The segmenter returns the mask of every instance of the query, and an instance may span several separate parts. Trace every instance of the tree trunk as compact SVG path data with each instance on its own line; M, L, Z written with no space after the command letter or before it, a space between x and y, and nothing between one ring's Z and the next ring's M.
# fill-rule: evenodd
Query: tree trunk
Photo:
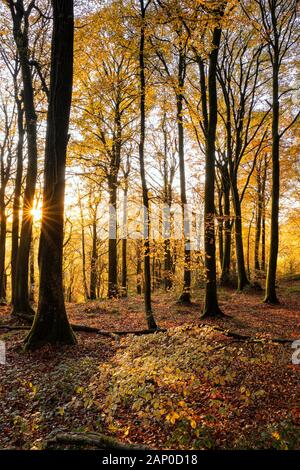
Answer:
M37 173L37 119L34 102L34 92L32 76L29 60L30 55L28 41L28 18L24 15L24 11L19 10L13 2L9 2L9 6L11 11L14 27L14 37L16 44L19 57L23 84L24 107L26 124L27 145L28 159L26 180L23 203L23 207L21 231L16 267L15 280L15 288L13 298L13 314L20 313L34 313L29 303L28 280L28 270L33 218L32 213L35 192Z
M184 139L183 110L183 101L184 97L182 92L176 94L177 108L178 145L179 166L180 180L180 194L181 200L182 222L184 249L184 268L183 290L179 300L180 303L189 304L191 303L191 263L190 240L190 223L187 205L186 187L185 168ZM184 85L185 67L185 55L180 51L178 70L178 85L180 90L182 90Z
M89 295L90 300L95 300L97 297L97 288L98 266L98 261L97 238L97 208L95 208L95 212L93 221L92 226L92 245L91 262L90 285L90 297Z
M218 218L218 239L219 255L219 259L221 267L222 267L223 263L224 253L224 240L223 236L224 228L224 219L223 208L222 204L223 194L222 190L218 190L218 213L219 211Z
M262 240L261 245L262 243L261 256L261 268L262 272L265 272L266 266L266 194L265 194L267 175L267 160L265 156L264 163L263 181L262 184L262 235L261 233Z
M259 253L260 241L261 237L262 215L262 193L261 170L261 164L260 166L257 170L257 185L256 189L257 193L257 199L256 203L257 211L256 217L255 234L255 247L254 254L255 258L254 267L257 274L260 270Z
M231 180L231 186L233 202L235 218L234 225L235 235L236 257L238 280L238 291L242 291L245 286L249 284L249 280L248 280L245 266L245 262L243 241L242 228L242 220L241 207L240 200L237 187L237 182L234 176Z
M110 177L109 182L109 238L108 242L109 244L108 251L108 298L115 298L118 294L118 271L117 248L117 176L114 171L114 175Z
M143 208L144 216L143 220L144 230L144 291L145 311L147 323L149 329L156 329L157 327L152 311L151 298L151 276L150 253L150 241L149 236L150 228L149 205L149 198L145 172L144 150L145 144L145 131L146 117L145 102L146 94L145 71L144 53L145 45L145 33L146 25L145 21L146 13L146 9L149 4L144 5L144 0L140 0L141 21L139 53L140 89L140 137L139 150L140 170L142 186L143 202Z
M122 287L122 294L121 292L122 297L127 297L128 292L127 275L127 218L128 220L127 212L127 208L128 186L128 180L126 175L125 180L125 186L123 196L123 227L122 250L122 277L121 275L122 281L121 279Z
M6 242L7 220L6 214L5 197L5 187L2 183L0 190L0 301L1 305L6 304L6 271L5 264Z
M83 284L85 301L89 300L89 298L90 298L87 284L86 265L86 255L85 240L84 219L83 214L82 205L80 197L80 194L78 194L78 199L80 211L81 234L81 238L82 256L82 268Z
M141 240L137 240L137 260L136 275L137 281L136 279L137 294L141 295L142 293L142 258L141 260L142 253L142 249L140 241Z
M34 260L35 262L34 255L34 249L35 241L34 237L32 237L30 249L30 253L29 266L30 270L29 281L30 285L29 286L29 301L34 303L35 299L35 265Z
M19 229L20 207L20 200L22 187L23 165L23 150L25 130L24 127L24 110L22 106L22 100L17 98L17 91L16 93L16 97L18 117L17 116L18 128L17 159L17 164L15 182L13 203L12 218L12 236L11 259L11 276L12 286L11 291L12 299L12 303L14 306L14 298L16 279L16 271L17 261L19 242Z
M231 250L231 238L232 226L230 218L230 185L228 171L226 175L222 175L223 183L223 188L224 210L223 208L224 216L224 243L223 258L221 278L221 285L224 286L229 283L230 279L230 272Z
M34 349L46 343L76 344L76 340L68 321L64 302L62 261L63 257L64 205L66 154L68 139L68 132L72 92L74 23L74 9L73 0L52 0L53 10L53 25L51 69L50 98L48 112L45 160L43 210L39 255L40 278L38 311L35 316L31 331L25 341L25 349Z
M249 225L248 229L247 242L247 267L248 279L252 278L251 277L250 264L250 246L251 234L251 230L255 214L253 211L252 216Z
M217 100L216 71L221 34L220 26L216 26L213 31L212 50L209 55L208 95L209 118L206 135L205 168L205 185L204 208L205 268L205 275L206 279L205 290L205 297L203 313L203 317L211 317L224 315L218 305L216 278L215 227L214 218L215 220L215 204L214 200L215 192L215 147L217 120L218 115Z
M272 86L273 99L272 108L273 106L272 129L272 179L271 202L271 217L270 240L270 246L268 267L266 283L265 302L272 304L280 304L276 292L276 276L279 241L279 207L280 185L280 174L279 151L280 140L279 133L279 52L275 49L273 61L273 88Z

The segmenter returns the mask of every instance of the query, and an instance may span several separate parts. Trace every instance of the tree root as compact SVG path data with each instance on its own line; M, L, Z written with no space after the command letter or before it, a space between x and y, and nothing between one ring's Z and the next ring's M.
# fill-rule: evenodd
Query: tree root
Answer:
M46 441L46 449L52 448L56 444L64 444L68 445L72 444L78 446L91 446L96 447L99 449L109 449L132 450L151 450L148 448L144 447L133 444L126 444L119 441L115 438L103 434L92 432L85 433L75 432L60 432L53 436L52 438L51 434Z
M72 329L75 331L88 332L95 333L100 335L112 337L130 335L130 334L138 336L157 333L158 332L165 332L168 330L164 329L158 329L160 328L154 329L137 330L123 331L115 331L109 332L101 330L97 328L84 325L76 324L71 324Z
M147 329L143 330L121 331L114 331L110 332L101 330L97 328L85 325L75 324L71 324L72 329L75 331L93 333L108 337L115 339L115 337L120 336L131 335L129 334L140 336L138 335L142 335L153 334L157 332L166 332L166 329ZM14 331L17 330L25 330L27 331L31 329L31 326L15 325L0 325L0 330Z
M34 317L35 316L27 313L21 313L23 312L14 313L13 311L12 316L12 318L19 318L26 321L26 322L31 323L33 322Z
M71 324L72 330L82 332L92 333L108 337L115 339L119 336L134 335L139 336L157 333L158 332L162 332L164 333L168 331L167 329L149 329L143 330L121 331L114 331L110 332L101 330L97 328L85 325L75 324ZM288 344L293 343L294 339L282 338L256 338L252 336L238 333L221 327L211 325L208 323L201 323L197 325L200 327L209 327L216 331L221 332L223 335L237 339L246 341L249 340L257 342L268 341L275 342L273 343ZM31 326L5 325L0 325L0 330L14 331L21 330L30 330Z
M25 330L30 330L30 327L28 326L18 326L4 325L0 325L0 330L12 331Z
M278 338L257 338L248 335L242 334L228 330L221 327L211 325L207 323L202 323L198 325L199 327L208 326L214 330L217 331L221 332L223 335L237 339L246 341L249 340L259 342L266 341L270 341L275 343L286 344L291 343L295 340L294 339Z

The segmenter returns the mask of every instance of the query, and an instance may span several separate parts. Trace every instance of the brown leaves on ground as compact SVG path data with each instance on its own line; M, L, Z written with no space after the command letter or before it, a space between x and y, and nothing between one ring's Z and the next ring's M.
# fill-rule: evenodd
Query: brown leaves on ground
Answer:
M249 290L241 295L227 289L220 293L220 303L223 311L231 317L217 320L206 320L207 326L199 328L201 308L201 292L191 307L177 305L173 294L160 293L154 296L153 307L159 327L171 329L167 332L143 337L128 337L115 341L109 338L87 333L77 333L78 343L76 347L46 347L33 353L22 353L21 344L25 332L0 332L0 339L7 343L7 364L0 367L0 448L43 448L45 437L56 430L77 431L103 431L128 441L146 444L155 448L298 448L300 416L299 367L291 362L292 346L267 342L267 338L275 337L300 339L300 284L296 282L279 288L282 304L274 307L261 303L261 293ZM133 296L127 299L92 302L85 304L67 306L71 322L93 326L107 331L144 329L146 325L144 317L142 297ZM236 332L263 339L261 343L234 340L212 330L209 325L219 325ZM17 323L9 317L9 307L2 307L0 311L0 324Z

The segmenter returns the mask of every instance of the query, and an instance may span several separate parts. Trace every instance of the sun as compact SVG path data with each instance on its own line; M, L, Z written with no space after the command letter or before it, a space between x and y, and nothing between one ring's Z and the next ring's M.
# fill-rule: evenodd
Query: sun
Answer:
M34 220L36 221L40 221L42 218L42 209L37 207L36 207L32 209L31 210L31 215L32 215Z

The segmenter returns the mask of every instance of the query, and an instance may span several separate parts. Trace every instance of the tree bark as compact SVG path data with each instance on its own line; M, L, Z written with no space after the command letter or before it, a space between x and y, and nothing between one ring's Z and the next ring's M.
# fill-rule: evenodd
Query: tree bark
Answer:
M267 169L267 160L265 157L264 164L263 180L262 185L262 235L261 233L262 240L261 245L262 243L261 256L261 268L262 272L265 272L266 266L266 191Z
M179 166L180 180L180 192L182 216L182 224L184 248L184 263L183 290L180 296L179 301L180 303L189 304L191 303L191 263L190 240L190 223L187 205L186 187L185 166L184 139L183 110L183 101L184 97L182 91L176 94L177 108L178 145ZM179 54L178 75L178 86L180 90L183 90L185 79L185 58L184 54L181 50Z
M35 250L34 249L35 241L34 237L32 237L30 249L29 269L30 270L29 281L29 301L34 303L35 299L35 260L34 255Z
M84 221L82 205L82 204L79 192L78 195L78 200L80 211L81 236L82 259L82 269L83 283L84 295L85 301L89 300L90 296L89 297L89 292L87 284L86 265L86 255L85 238L85 234Z
M14 305L14 297L16 281L16 271L19 241L20 210L20 202L22 186L23 166L23 149L25 132L24 125L24 109L22 104L22 100L18 98L16 89L16 99L18 116L17 117L18 132L17 153L17 164L15 181L12 216L12 236L11 259L11 286L12 305Z
M76 344L76 340L68 321L65 308L63 285L63 271L62 267L63 255L64 207L66 155L68 139L68 132L72 93L73 65L74 17L74 0L52 0L53 12L53 28L51 66L50 98L48 111L44 178L43 211L39 253L40 280L38 309L31 330L25 341L25 349L34 349L46 343Z
M231 240L232 226L230 218L230 184L228 170L226 167L226 174L222 174L223 195L224 205L223 211L224 215L224 240L223 259L221 277L220 281L222 286L224 286L228 284L230 280L230 273L231 251Z
M141 260L142 252L142 247L140 241L141 240L137 240L137 244L136 251L137 257L136 276L136 282L137 294L140 295L142 294L142 258Z
M28 280L28 270L33 218L32 213L35 192L37 173L37 118L34 101L34 90L33 86L32 73L30 68L28 36L29 22L28 16L30 11L25 12L23 1L15 2L9 1L8 5L10 9L14 25L13 32L16 45L19 57L23 84L24 107L26 124L28 162L26 180L23 203L23 207L21 231L16 267L15 280L15 289L13 297L13 314L20 313L34 313L29 303Z
M166 124L167 120L167 116L166 112L164 112L162 124L162 130L164 142L163 167L164 193L163 198L164 202L163 215L162 213L163 222L164 254L164 285L166 291L172 288L172 267L171 244L171 217L172 195L172 184L173 178L174 168L169 170L168 165L168 141Z
M215 204L214 200L215 194L215 150L216 132L218 113L217 96L216 75L216 71L221 35L221 30L220 26L216 26L213 31L212 50L209 55L208 92L208 102L209 118L207 126L205 156L205 185L204 208L204 222L205 266L205 274L206 278L204 307L202 317L211 317L222 316L223 314L218 304L216 278L216 269L215 224Z
M95 300L97 297L97 291L98 265L98 261L97 238L97 208L96 206L92 225L92 246L91 261L90 284L90 294L89 296L90 300Z
M7 219L6 213L5 196L5 187L2 182L0 190L0 301L2 305L6 303L6 270L5 265L6 243Z
M224 253L224 240L223 236L224 228L224 216L222 202L223 196L223 192L221 188L220 187L217 191L218 205L218 239L219 257L219 261L222 268L223 263Z
M265 297L264 302L272 304L280 304L276 292L276 279L277 263L279 243L279 207L280 185L280 174L279 151L280 142L279 131L279 62L278 37L275 44L275 48L273 60L273 77L272 92L273 96L272 105L273 110L272 123L272 179L271 202L271 217L270 240L270 247L266 285Z
M108 252L108 298L115 298L118 294L118 270L117 247L117 176L114 169L113 175L110 176L109 181L109 236L108 245L109 243Z
M256 205L256 209L255 234L255 248L254 252L255 258L254 267L257 274L260 270L259 253L261 235L262 215L262 190L261 173L260 175L261 170L261 166L257 168L257 175L256 179L257 183L256 189L257 195Z
M140 30L139 58L140 86L140 135L139 150L140 170L142 186L143 204L144 245L144 297L146 318L149 329L155 329L157 326L152 312L151 295L151 275L150 252L150 241L149 237L150 233L149 198L145 170L145 159L144 155L145 139L146 111L145 106L146 92L145 69L145 60L144 56L145 44L146 20L146 10L149 3L145 7L144 0L140 0L141 25Z
M235 218L234 223L235 240L236 252L237 270L238 274L238 286L237 290L242 291L249 282L246 271L245 265L245 261L243 241L242 218L240 198L238 192L236 178L232 176L231 181L231 186L233 202Z
M123 195L123 227L122 250L122 278L121 282L122 286L122 297L127 297L128 291L127 268L127 219L128 221L127 211L128 183L128 179L126 175L125 177L125 185Z

